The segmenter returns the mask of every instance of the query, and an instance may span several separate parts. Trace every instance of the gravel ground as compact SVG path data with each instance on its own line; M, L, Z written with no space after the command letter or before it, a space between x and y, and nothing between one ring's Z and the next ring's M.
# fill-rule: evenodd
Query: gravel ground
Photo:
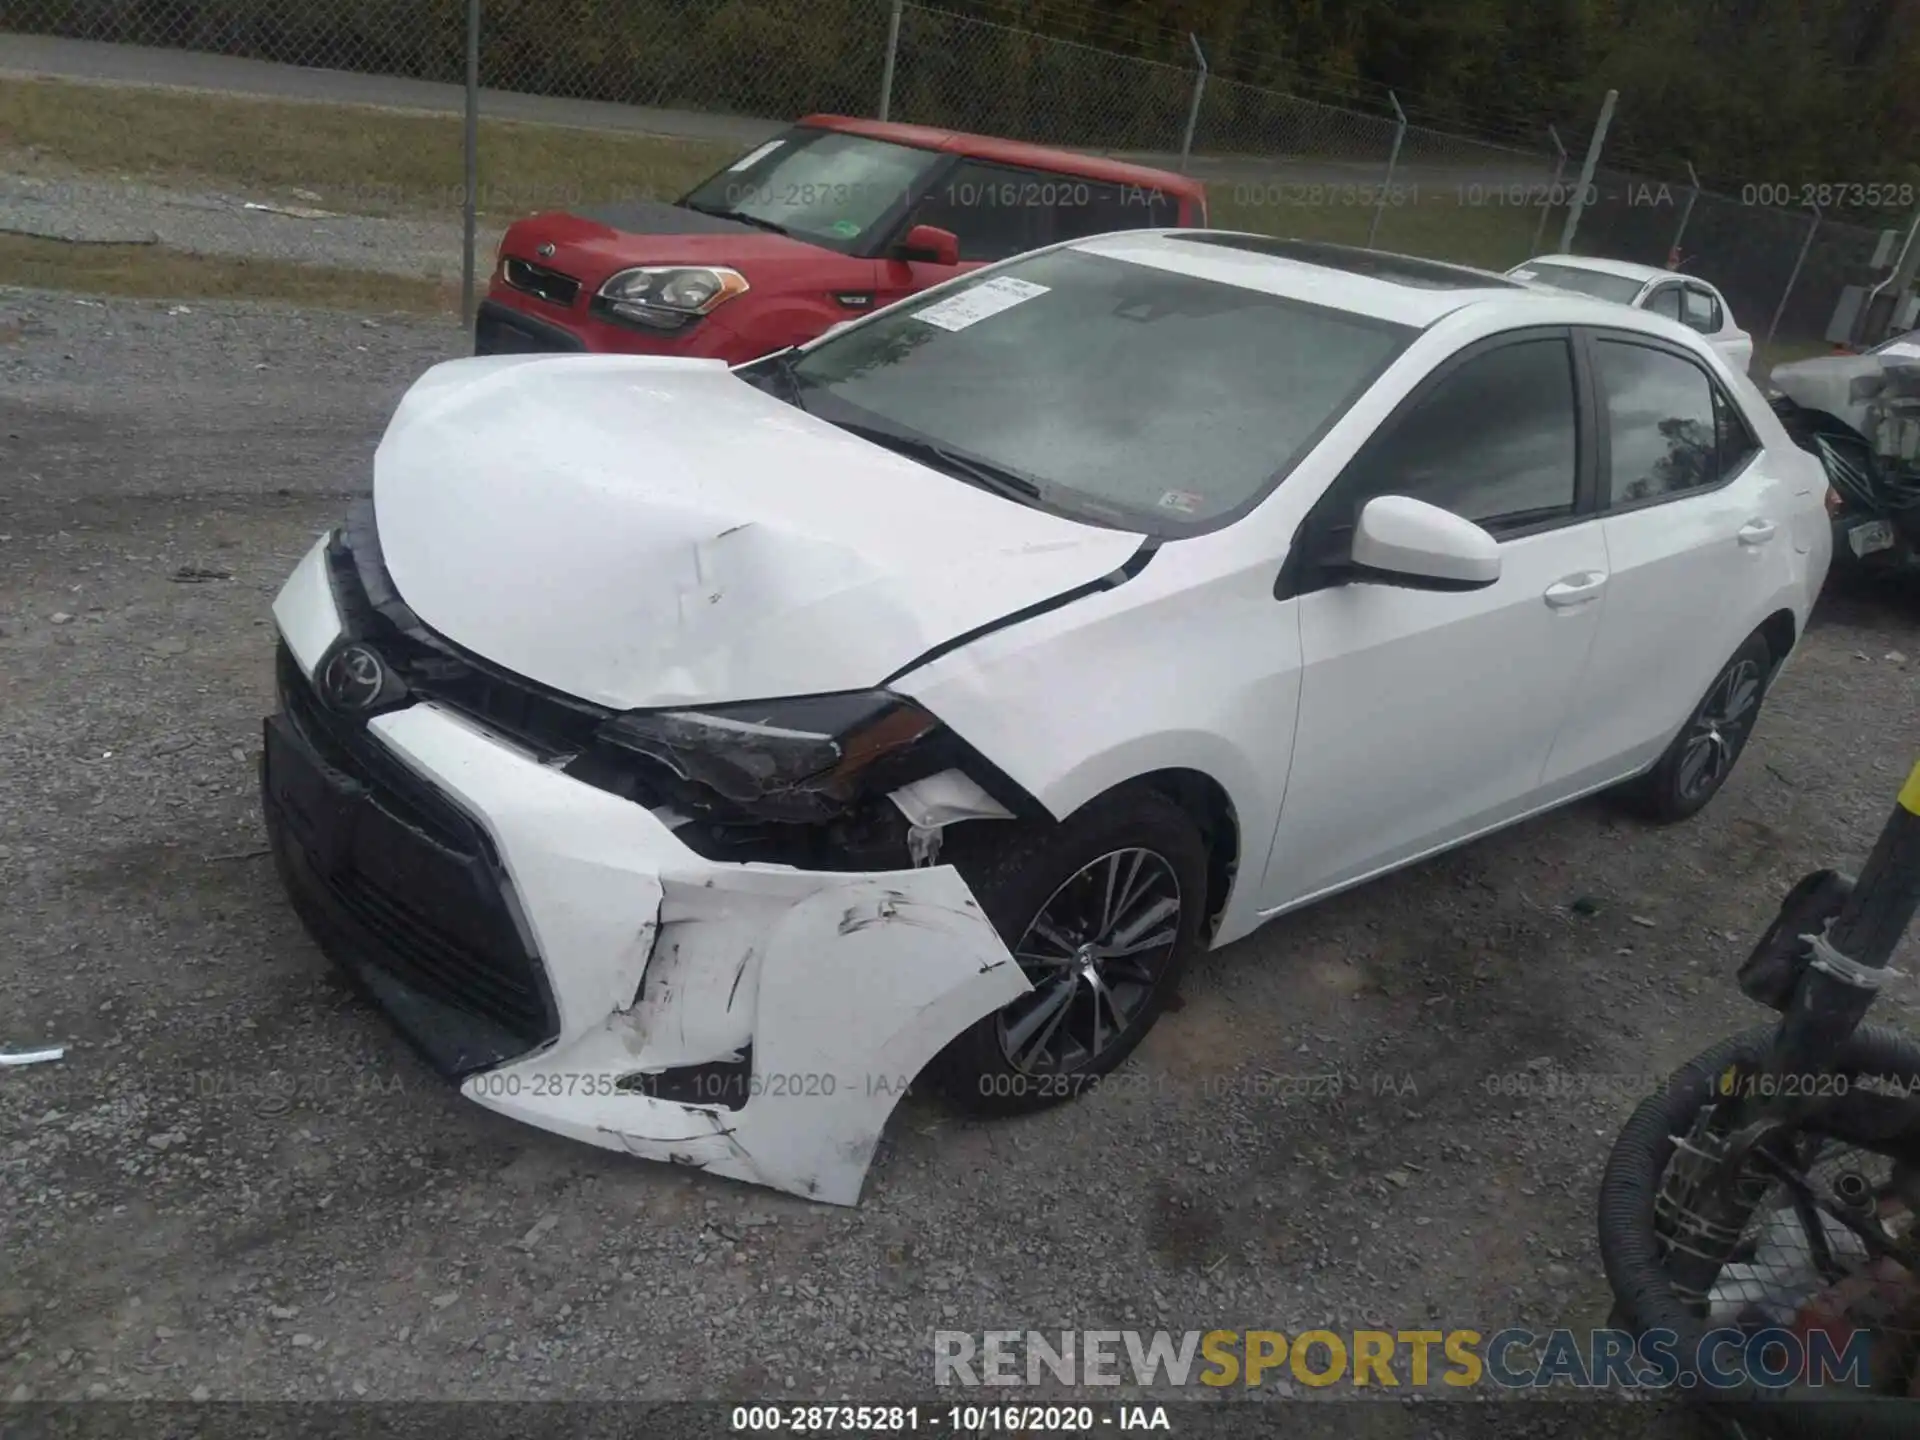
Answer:
M0 291L0 1044L68 1043L64 1062L0 1075L0 1396L230 1399L886 1396L929 1389L932 1329L1598 1325L1609 1309L1591 1233L1596 1177L1637 1082L1760 1017L1733 990L1731 971L1788 883L1811 866L1861 857L1920 741L1914 605L1852 597L1826 606L1726 793L1693 824L1654 831L1586 803L1289 918L1204 961L1117 1086L1037 1119L979 1125L915 1095L894 1116L860 1209L834 1209L576 1146L468 1105L428 1074L322 961L288 912L262 854L253 769L270 693L268 603L294 559L363 483L377 431L410 377L461 347L455 328L204 304L190 312ZM1660 1405L1589 1408L1576 1433L1673 1439L1696 1432ZM1424 1406L1434 1417L1392 1434L1489 1433ZM1280 1093L1271 1075L1347 1080ZM1887 1010L1914 1019L1905 988Z
M462 267L463 234L460 222L339 214L306 202L160 187L117 179L50 178L0 174L0 229L47 238L92 243L159 243L175 249L217 257L279 260L431 278L458 276ZM498 246L500 228L485 226L478 239L483 265Z

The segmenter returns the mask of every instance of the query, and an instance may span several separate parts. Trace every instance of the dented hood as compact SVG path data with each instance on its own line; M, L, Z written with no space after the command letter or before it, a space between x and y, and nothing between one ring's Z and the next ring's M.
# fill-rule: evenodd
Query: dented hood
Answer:
M456 644L523 676L597 704L623 709L760 699L874 687L934 647L1110 574L1136 553L1142 536L1074 523L987 493L842 431L738 379L719 361L595 355L486 357L445 362L426 373L403 400L375 456L375 509L382 550L396 590L423 622Z

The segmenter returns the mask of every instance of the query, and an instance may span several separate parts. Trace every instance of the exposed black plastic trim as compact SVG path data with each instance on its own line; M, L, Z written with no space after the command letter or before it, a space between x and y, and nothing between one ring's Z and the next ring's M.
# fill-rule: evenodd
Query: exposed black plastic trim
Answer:
M587 346L579 337L561 326L491 300L482 300L477 308L475 326L475 355L563 353L581 353Z
M559 1032L558 1010L539 957L515 920L496 850L483 825L448 796L398 761L355 720L325 707L282 642L275 651L279 712L266 721L261 780L263 813L280 873L303 919L326 950L371 991L408 1037L443 1073L456 1076L494 1065L549 1042ZM289 804L298 810L299 825L289 820Z
M1354 583L1369 583L1387 585L1397 588L1450 593L1463 593L1486 589L1498 581L1459 580L1382 570L1358 564L1348 566L1349 579Z
M743 1109L753 1094L752 1050L749 1043L736 1057L671 1067L655 1072L642 1072L622 1077L614 1086L618 1091L684 1105L734 1111Z
M1158 541L1149 539L1120 567L1106 576L1023 608L936 645L885 678L878 688L887 688L905 676L950 653L993 633L1058 609L1090 595L1117 588L1136 576L1143 570L1159 547Z

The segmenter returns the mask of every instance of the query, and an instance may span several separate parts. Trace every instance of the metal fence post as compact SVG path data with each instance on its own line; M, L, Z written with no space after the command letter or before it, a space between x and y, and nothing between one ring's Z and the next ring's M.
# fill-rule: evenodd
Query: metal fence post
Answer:
M1530 253L1537 255L1541 253L1541 246L1548 218L1557 201L1559 188L1568 156L1566 149L1554 126L1548 125L1548 132L1557 153L1556 164L1547 194L1543 201Z
M1182 141L1180 165L1182 173L1187 173L1208 74L1208 63L1203 49L1196 35L1190 32L1189 38L1198 66L1188 115Z
M466 83L464 130L463 259L462 303L463 325L471 332L476 320L478 148L479 76L482 0L467 0Z
M1685 205L1683 209L1670 247L1669 268L1678 269L1681 261L1680 245L1701 190L1700 181L1694 166L1689 160L1686 165L1690 178L1691 188Z
M1389 97L1397 118L1396 129L1387 163L1385 177L1369 228L1366 248L1373 248L1381 219L1388 201L1407 124L1406 116L1395 95L1390 90Z
M1822 218L1820 207L1815 205L1808 207L1812 210L1813 218L1768 329L1765 343L1770 345L1774 339L1779 325Z
M884 61L881 91L877 118L883 122L889 120L891 97L894 80L902 16L903 0L892 0L890 7L887 46Z
M1597 122L1588 147L1576 193L1570 206L1559 246L1560 253L1570 253L1580 217L1583 212L1618 97L1618 91L1610 89L1605 96Z

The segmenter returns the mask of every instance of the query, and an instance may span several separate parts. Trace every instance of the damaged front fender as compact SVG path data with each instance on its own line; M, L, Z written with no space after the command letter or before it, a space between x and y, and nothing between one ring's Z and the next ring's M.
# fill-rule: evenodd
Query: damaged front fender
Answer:
M510 1064L465 1077L462 1094L501 1113L575 1139L839 1204L857 1204L877 1141L905 1086L957 1034L1029 991L1030 985L956 870L945 866L879 873L832 873L709 861L689 850L649 811L547 767L449 710L420 704L370 722L383 744L485 825L561 1015L555 1042Z

